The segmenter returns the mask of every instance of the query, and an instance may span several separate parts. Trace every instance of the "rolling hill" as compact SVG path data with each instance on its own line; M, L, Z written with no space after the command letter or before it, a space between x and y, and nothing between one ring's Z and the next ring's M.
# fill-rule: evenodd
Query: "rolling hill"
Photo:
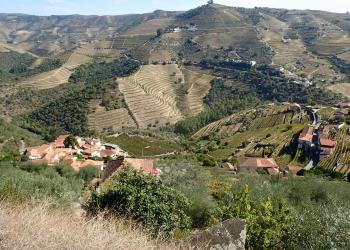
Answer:
M0 60L0 68L4 70L1 89L8 94L1 95L2 115L9 119L17 118L29 113L29 117L33 117L32 113L38 114L39 109L58 103L67 103L67 94L85 91L89 98L77 104L84 109L84 125L87 129L100 131L121 129L125 127L154 128L166 127L182 120L211 112L212 116L209 123L232 113L229 99L244 96L243 92L258 97L260 101L296 101L303 102L314 101L325 103L338 101L341 97L330 94L333 90L338 93L337 86L342 86L347 94L349 55L350 51L349 24L347 15L324 12L259 8L251 9L237 8L215 4L209 4L184 12L156 11L152 13L117 16L58 16L40 17L17 14L0 14L0 33L1 53L7 56ZM134 74L121 78L95 78L104 80L95 85L104 91L92 91L85 89L82 83L72 84L75 75L88 67L117 61L124 58L137 61L144 65ZM220 79L226 77L243 88L223 88L220 93L214 84ZM214 92L216 100L212 104L209 100ZM52 109L44 112L58 113ZM52 123L45 119L44 125ZM254 65L247 68L241 65Z

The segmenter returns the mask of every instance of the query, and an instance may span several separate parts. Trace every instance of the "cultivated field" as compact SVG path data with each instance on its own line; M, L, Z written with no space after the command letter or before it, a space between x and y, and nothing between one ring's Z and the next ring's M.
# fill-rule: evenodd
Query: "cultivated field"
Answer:
M180 151L180 145L170 140L168 141L161 139L152 137L138 136L131 136L124 134L122 134L116 137L112 136L107 138L107 141L118 145L124 150L128 152L131 155L135 157L149 157L162 155L167 154L171 154Z
M139 36L121 36L113 39L112 43L111 48L118 50L125 50L133 48L143 44L149 40L152 36L146 35L143 35Z
M25 87L30 87L40 89L46 89L53 88L59 85L67 83L70 76L73 72L64 66L63 66L59 68L54 70L42 73L39 74L29 78L26 80L22 82L22 86Z
M136 125L134 121L130 115L127 109L123 108L119 109L109 111L103 110L99 110L91 114L89 114L88 119L88 128L91 130L99 131L100 132L104 130L104 129L108 129L110 128L114 130L117 130L122 128L131 127L136 127Z
M345 52L341 54L337 55L337 57L347 62L348 63L350 63L350 51L346 51L348 52Z
M126 31L123 35L128 36L136 36L155 35L157 30L158 29L162 28L163 29L167 27L173 23L175 19L171 18L163 18L161 19L155 19L149 20L138 25Z
M270 45L274 52L273 64L281 65L290 72L299 76L306 74L307 78L312 79L314 78L319 79L326 79L330 82L336 74L331 68L331 65L326 60L317 58L317 57L307 52L307 49L304 44L300 39L284 40L284 36L286 35L290 28L288 24L268 15L264 14L261 24L263 28L260 31L263 40Z
M182 68L182 71L184 76L185 84L184 88L179 93L179 106L182 112L186 116L193 116L199 113L204 110L203 103L203 99L209 91L211 87L210 82L214 77L209 75Z
M338 83L340 84L336 84L328 86L327 89L328 89L336 93L342 94L347 97L350 98L350 83Z
M173 124L182 118L182 115L177 106L176 98L175 85L178 80L183 78L181 71L174 63L173 65L148 65L144 66L136 73L130 77L120 78L117 81L120 90L123 94L127 105L136 120L138 126L142 128L153 127L160 127L169 124Z
M339 172L347 176L350 172L350 136L348 133L349 126L346 126L340 130L333 139L337 140L338 142L335 152L328 158L327 158L319 163L319 166L327 169Z

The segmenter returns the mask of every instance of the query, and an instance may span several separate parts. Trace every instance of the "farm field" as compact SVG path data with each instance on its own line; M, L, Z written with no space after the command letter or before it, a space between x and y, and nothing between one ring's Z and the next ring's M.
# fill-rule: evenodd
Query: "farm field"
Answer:
M309 120L308 115L304 112L294 114L290 112L286 112L288 108L288 105L271 105L273 106L264 107L256 109L241 111L240 113L236 113L230 116L223 118L204 127L195 133L192 137L196 139L200 138L211 133L223 134L228 133L228 134L238 132L241 128L248 129L253 129L266 128L286 124L286 125L290 124L307 123Z
M179 144L152 137L131 136L123 134L116 137L109 137L106 139L109 143L113 143L119 145L122 149L127 151L131 155L135 157L148 157L171 153L180 151L180 147Z
M325 159L319 163L319 166L329 170L331 170L347 175L350 173L350 135L348 134L349 126L346 126L341 129L338 132L333 139L337 141L338 141L335 151L330 157Z
M64 66L54 70L42 73L35 75L23 81L22 84L23 87L27 87L41 89L46 89L53 88L62 84L63 84L67 83L69 78L73 72Z
M321 118L323 120L329 120L332 116L333 118L333 115L335 111L335 109L331 107L325 107L327 108L323 108L317 111L317 113Z
M204 74L183 68L182 70L184 77L185 83L184 89L180 92L184 92L179 94L179 106L184 115L189 116L193 116L199 113L204 110L203 98L207 95L211 87L210 82L215 77L205 74Z
M136 125L134 121L128 112L128 110L124 108L113 110L108 111L104 110L100 110L93 113L88 116L88 127L90 130L94 130L100 132L106 129L112 128L110 129L116 130L121 129L127 127L136 127Z
M341 54L338 54L337 57L347 62L348 63L350 63L350 51L348 51Z
M251 156L262 157L265 151L266 155L268 152L272 154L271 156L275 158L281 157L280 153L284 147L288 147L292 142L293 136L302 130L305 124L294 124L292 125L279 125L272 127L263 128L257 129L251 129L241 133L239 132L223 140L221 144L226 145L214 151L207 153L212 157L218 160L225 160L232 156L236 157L247 156Z
M128 36L144 36L148 35L153 36L156 34L157 29L163 28L161 29L163 29L167 27L173 23L175 19L173 18L163 18L161 19L155 19L149 20L138 25L126 31L123 35Z
M169 124L173 124L182 118L182 114L178 108L176 100L175 83L179 78L184 79L181 72L177 65L173 64L171 65L148 65L141 67L139 71L130 77L122 78L117 79L119 89L124 96L127 105L136 120L137 124L140 128L155 127L161 127Z
M121 50L125 50L133 48L143 44L147 42L153 35L152 36L146 35L142 35L140 36L121 36L113 39L111 46L112 49Z
M306 75L308 79L318 78L319 79L328 79L329 82L337 74L331 69L331 65L324 59L320 59L306 51L308 50L300 39L287 40L283 41L284 37L290 29L288 23L283 22L271 16L264 14L263 17L262 27L266 27L266 29L261 29L262 39L271 46L274 51L273 64L281 65L290 72L299 76Z
M336 93L342 94L347 97L350 98L350 83L339 83L337 84L331 85L326 88Z

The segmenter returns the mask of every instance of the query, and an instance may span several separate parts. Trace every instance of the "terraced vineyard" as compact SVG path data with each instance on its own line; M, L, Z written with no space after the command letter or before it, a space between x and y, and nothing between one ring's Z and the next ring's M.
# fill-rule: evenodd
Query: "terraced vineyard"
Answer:
M349 126L343 127L345 128L340 129L336 135L333 139L337 140L338 142L335 151L330 157L325 159L319 163L319 166L324 168L327 169L331 170L347 175L350 173L350 136L348 133Z
M152 36L146 35L143 35L139 36L121 36L113 39L111 46L112 49L121 50L125 50L133 48L143 44L147 42Z
M59 68L58 69L42 73L34 76L22 82L22 86L24 87L28 87L40 89L46 89L53 88L59 85L67 83L70 76L71 76L72 72L71 70L64 66L63 66Z
M302 124L308 122L308 118L307 114L303 112L295 114L296 113L290 112L286 112L288 113L283 113L265 117L258 118L253 121L249 128L250 129L256 129L272 127L274 126L286 124Z
M337 74L331 69L331 65L326 60L317 58L317 57L307 52L307 49L304 44L300 39L290 39L288 40L284 39L290 29L289 24L281 21L271 16L264 14L261 24L262 28L260 31L262 38L274 51L273 64L281 65L288 71L299 76L306 74L309 79L315 78L332 80L332 78Z
M123 108L120 109L108 111L104 110L100 110L93 113L88 116L88 126L90 130L93 130L101 132L105 129L112 128L110 129L117 130L126 127L136 127L136 125L134 121L130 115L127 109Z
M154 36L156 33L157 29L163 28L161 29L163 29L167 27L173 23L174 19L175 18L163 18L159 19L155 19L149 20L138 25L134 27L133 27L124 33L123 34L123 35L132 36L140 35L147 36Z
M214 77L212 76L193 71L192 70L182 69L184 75L185 81L185 86L183 90L179 94L179 106L184 115L189 116L193 116L199 113L204 110L203 103L203 99L209 91L211 87L210 82Z
M133 76L117 79L119 90L123 93L126 103L136 121L138 126L142 128L163 126L175 123L183 117L177 106L175 89L174 84L182 74L177 65L172 65L148 65L144 66L136 73Z

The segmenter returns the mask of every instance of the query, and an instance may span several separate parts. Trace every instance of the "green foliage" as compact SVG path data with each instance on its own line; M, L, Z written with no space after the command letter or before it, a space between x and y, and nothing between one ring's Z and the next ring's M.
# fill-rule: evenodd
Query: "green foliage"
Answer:
M86 184L90 183L94 178L98 178L100 176L101 172L98 168L91 166L86 166L88 167L81 168L79 171L79 172L78 176L85 181Z
M305 103L307 104L314 101L320 104L335 104L336 100L342 100L341 96L313 86L307 87L300 84L296 84L291 80L285 77L280 71L273 69L267 65L263 65L258 67L239 67L235 64L231 65L230 63L217 60L204 60L200 63L202 67L214 70L215 74L219 76L226 77L236 82L242 83L249 87L251 92L256 94L259 98L263 100L283 102L285 101L301 103Z
M23 129L16 126L1 119L0 120L0 161L5 161L16 160L18 161L26 159L20 155L20 150L23 146L22 141L26 147L31 146L42 144L43 142L40 137Z
M350 80L350 64L345 61L341 59L336 56L331 56L333 57L328 57L328 61L333 65L342 73L346 75L349 80Z
M111 178L105 188L99 193L93 193L91 199L87 202L86 207L89 212L95 213L106 209L115 214L128 217L140 222L153 231L157 235L172 235L179 230L187 230L190 225L190 219L187 214L188 209L190 204L187 198L173 189L166 186L159 180L151 175L145 175L129 168L127 168Z
M69 83L73 91L70 93L49 103L43 107L29 114L28 117L23 117L22 122L24 127L30 128L37 132L46 136L59 134L65 131L77 134L84 134L88 133L87 128L87 115L89 111L88 102L93 99L100 99L111 90L115 90L115 78L133 74L141 64L131 59L124 58L110 63L97 63L79 67L69 80ZM79 88L73 86L83 86Z
M157 168L162 169L161 179L164 184L184 194L192 203L189 209L189 214L192 220L192 227L199 228L210 226L211 222L211 215L216 205L216 204L212 197L208 187L210 179L209 173L203 168L194 162L183 159L175 159L163 160L157 163Z
M71 202L78 198L83 188L83 180L77 178L76 174L72 174L74 171L64 167L57 168L44 165L33 165L29 163L21 163L23 164L4 162L0 164L0 199L7 199L18 202L36 200L49 199L54 205L63 206L70 206Z
M20 75L27 71L28 67L33 63L34 63L35 58L27 53L23 54L16 52L13 51L9 52L4 52L0 53L0 69L8 73L10 73L16 75Z
M246 247L249 249L268 249L277 248L281 243L281 239L286 236L287 230L291 227L292 219L290 215L290 209L285 202L278 200L274 203L270 198L260 202L253 201L250 197L250 192L247 185L240 193L234 194L227 188L227 184L224 184L222 190L218 189L215 190L215 196L219 204L215 215L222 220L233 218L241 218L246 220L248 224L248 233L246 241Z
M75 136L71 135L67 136L69 137L66 137L63 143L64 143L65 148L72 148L79 147L79 144Z
M32 69L28 69L24 72L26 76L34 75L37 74L53 70L58 68L62 66L63 65L63 61L58 59L51 59L47 58L38 66Z
M189 118L179 122L175 126L175 132L181 134L188 135L193 133L197 131L201 128L210 123L239 111L245 109L249 107L255 106L259 103L259 99L253 94L251 94L249 90L243 90L236 88L228 82L220 79L216 79L211 82L212 87L208 94L204 99L209 108L196 116Z

